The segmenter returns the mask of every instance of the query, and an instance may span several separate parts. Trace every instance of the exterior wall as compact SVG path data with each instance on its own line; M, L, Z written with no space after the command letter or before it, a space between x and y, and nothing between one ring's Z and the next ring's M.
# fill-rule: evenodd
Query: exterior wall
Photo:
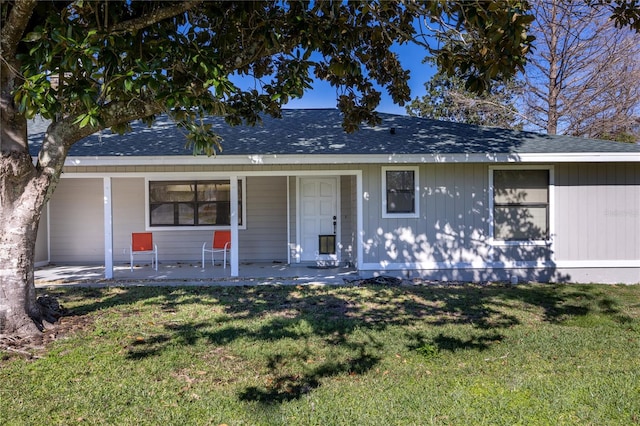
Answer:
M557 222L555 242L556 261L573 261L636 260L640 259L640 164L567 164L555 167L556 179L556 205L554 210Z
M50 212L50 262L55 263L91 263L98 262L102 263L104 259L104 224L103 179L89 178L91 179L61 179L49 204Z
M559 280L572 282L631 283L640 283L640 164L579 164L565 164L556 166L556 214L555 259Z
M412 269L430 268L438 264L442 266L476 261L480 258L485 259L491 257L491 251L486 242L488 235L487 183L488 179L488 169L486 165L444 164L420 165L419 174L419 206L420 218L382 218L382 175L380 166L367 166L363 178L365 196L364 207L364 249L365 263L370 263Z
M373 164L329 166L315 165L265 166L200 166L82 167L68 169L67 175L79 172L97 173L140 173L139 177L112 177L113 201L114 261L127 263L130 234L145 228L145 173L231 172L241 175L245 172L266 172L268 176L246 176L247 229L239 229L240 261L287 261L287 247L293 252L296 239L296 173L301 172L355 170L362 172L362 200L356 192L356 175L340 176L342 261L358 262L363 276L380 273L409 277L418 276L440 280L482 281L487 280L516 280L583 282L640 282L640 163L590 164L560 163L554 165L554 197L550 205L555 224L552 246L494 246L489 239L489 163L430 163L419 165L419 218L382 218L382 166ZM102 178L62 179L51 202L49 227L52 262L104 262ZM153 230L160 253L160 261L200 262L202 243L211 239L211 231L193 230L175 231ZM357 203L362 203L362 230L357 230ZM356 259L358 233L362 233L362 259ZM47 245L39 241L37 259L46 259L41 254ZM42 226L39 234L46 235ZM287 182L289 202L287 211Z
M364 193L364 269L371 273L391 273L408 277L419 275L431 279L472 281L495 280L505 281L614 282L640 283L640 164L558 164L554 166L555 192L550 208L556 226L551 246L492 244L489 235L489 164L459 164L449 163L419 165L420 218L398 219L382 218L382 167L373 165L364 167L363 179Z
M47 264L49 262L48 237L49 239L48 232L49 225L48 218L48 213L49 206L47 205L44 209L42 215L38 228L38 232L36 240L35 255L35 266Z
M145 182L144 178L113 178L111 183L112 191L112 213L113 235L113 252L114 262L129 262L129 254L132 232L145 232ZM158 259L160 263L165 258L167 251L167 239L163 232L154 232L154 242L158 247ZM142 254L135 259L143 259Z
M276 176L274 177L247 177L247 230L239 230L239 255L241 260L270 261L287 262L287 186L286 177Z
M77 179L62 179L53 199L51 216L52 230L52 262L69 263L81 262L104 263L103 187L102 179ZM286 261L286 177L248 177L246 198L247 218L247 228L239 231L241 261ZM145 232L145 178L112 178L113 244L114 262L128 263L131 232ZM211 240L212 232L208 230L171 230L153 229L154 243L158 245L160 261L180 261L194 263L200 262L202 244ZM91 234L91 248L86 251L80 240Z
M296 225L297 209L297 194L296 183L297 181L295 177L288 177L289 189L289 221L288 225L289 233L289 243L290 259L291 263L295 263L299 261L298 255L299 251L299 248L296 243L297 239L297 229Z

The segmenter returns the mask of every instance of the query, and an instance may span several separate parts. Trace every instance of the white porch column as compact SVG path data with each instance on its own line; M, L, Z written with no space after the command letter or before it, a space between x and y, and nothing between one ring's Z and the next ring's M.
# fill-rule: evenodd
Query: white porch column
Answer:
M363 269L364 258L363 241L365 234L363 226L364 226L363 217L363 204L365 199L365 195L363 191L363 185L362 172L360 169L356 175L356 228L358 231L358 235L356 243L357 245L357 261L356 263L358 272Z
M230 197L231 243L230 264L231 272L230 276L235 277L239 276L239 259L238 252L239 254L238 241L238 222L239 218L238 203L238 176L230 176Z
M105 275L105 279L113 279L113 229L112 206L112 198L111 177L104 177L103 180L104 208L104 253Z

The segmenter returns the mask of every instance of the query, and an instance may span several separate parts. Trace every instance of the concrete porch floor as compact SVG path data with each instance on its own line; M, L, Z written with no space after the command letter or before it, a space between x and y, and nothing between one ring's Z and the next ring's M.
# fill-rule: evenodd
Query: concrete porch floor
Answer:
M320 268L305 265L277 263L239 263L239 277L231 277L229 265L225 270L220 263L213 267L209 264L203 269L201 263L189 262L160 263L157 272L148 264L142 262L135 265L132 272L128 263L114 264L114 278L107 281L104 277L104 265L54 264L35 268L35 287L44 287L58 285L93 285L97 286L120 285L231 285L299 284L304 285L314 284L341 285L346 280L360 278L355 268L338 267Z

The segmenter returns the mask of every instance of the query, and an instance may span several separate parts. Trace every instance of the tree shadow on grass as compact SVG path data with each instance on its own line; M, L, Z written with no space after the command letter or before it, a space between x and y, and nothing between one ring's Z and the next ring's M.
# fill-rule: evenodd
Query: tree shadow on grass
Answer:
M358 355L343 362L337 361L327 361L305 373L292 375L279 375L273 379L264 387L250 386L238 394L239 399L243 401L259 402L265 404L275 404L298 399L320 386L320 379L327 377L334 377L342 374L357 375L365 374L381 361L382 357L370 354L366 345L360 345ZM273 364L272 369L276 370L278 368Z
M376 334L398 326L429 327L429 333L418 332L405 334L408 351L432 347L439 351L483 351L505 338L501 330L520 325L524 318L559 324L569 318L581 317L594 313L607 316L619 322L636 320L623 316L619 303L608 295L603 287L546 285L506 286L459 285L455 286L413 286L356 288L263 286L251 287L132 287L113 289L59 289L54 295L63 301L67 299L76 303L70 315L82 316L108 308L126 317L149 307L158 311L159 315L174 315L184 309L196 307L203 313L195 320L174 321L163 316L155 331L146 333L147 337L132 337L126 349L127 358L136 361L159 355L170 348L195 346L203 343L216 348L226 347L239 340L271 348L251 361L261 364L266 378L264 385L251 385L238 392L238 399L266 404L276 404L296 399L318 388L324 378L365 374L380 363L391 343L377 341ZM452 325L466 325L471 327L463 337L449 335L437 329ZM308 360L317 357L305 342L311 340L329 352L309 365ZM300 342L295 350L278 349L277 343L285 341ZM217 310L215 318L205 315L208 310Z
M458 337L449 336L439 333L436 337L430 338L426 337L423 333L409 333L407 336L409 343L406 347L412 351L424 352L431 350L435 352L440 352L444 351L451 352L456 352L462 350L472 350L481 352L489 349L491 345L504 341L504 336L499 333L483 333L478 335L474 335L466 339L462 339Z

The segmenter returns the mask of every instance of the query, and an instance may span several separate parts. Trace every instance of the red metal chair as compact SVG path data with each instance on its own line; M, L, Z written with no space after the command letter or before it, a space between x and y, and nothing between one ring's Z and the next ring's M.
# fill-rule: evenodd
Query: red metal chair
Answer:
M131 271L133 271L133 259L134 255L147 254L151 254L151 264L157 272L158 268L158 251L157 246L153 242L153 236L151 232L145 232L143 233L132 233L132 236L130 250L130 263Z
M210 248L207 247L207 243L205 242L202 247L202 268L205 268L205 253L211 253L211 257L212 263L215 267L214 260L214 254L222 252L223 254L223 268L226 268L227 258L227 253L230 252L231 244L231 232L228 230L219 230L215 232L214 230L212 243Z

